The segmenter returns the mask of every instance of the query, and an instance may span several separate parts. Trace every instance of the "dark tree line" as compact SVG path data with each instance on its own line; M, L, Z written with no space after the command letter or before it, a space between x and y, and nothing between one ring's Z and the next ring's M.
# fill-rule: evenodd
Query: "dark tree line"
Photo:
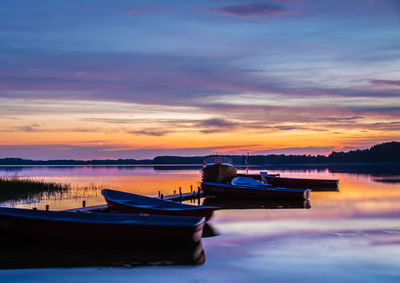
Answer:
M387 143L384 143L376 145L368 149L362 150L355 150L347 152L332 152L328 157L329 162L400 162L400 142L391 142Z
M0 160L0 165L125 165L148 164L152 164L152 160L141 160L129 159L107 160L90 160L86 161L80 160L49 160L45 161L39 160L33 160L17 158L5 158Z
M252 165L273 164L304 164L308 163L317 164L327 163L370 162L400 162L400 142L389 142L376 145L368 149L362 150L355 150L347 152L337 152L333 151L329 156L317 155L318 156L308 155L286 155L282 154L278 155L273 154L269 155L250 155L248 159L248 164ZM169 156L160 156L153 159L153 164L200 164L203 162L204 156L189 157ZM244 155L231 155L234 163L238 165L245 164L246 156Z
M273 164L315 164L332 163L385 162L400 162L400 142L389 142L376 145L364 150L354 150L347 152L333 152L328 156L316 155L318 156L308 155L286 155L282 154L278 155L273 154L269 155L251 155L248 159L248 164L252 165ZM151 160L120 159L116 160L91 160L87 161L75 160L58 160L38 161L15 158L8 158L0 159L0 165L125 165L148 164L202 164L204 159L209 156L181 157L183 156L159 156ZM245 164L246 155L232 155L233 163L237 165Z

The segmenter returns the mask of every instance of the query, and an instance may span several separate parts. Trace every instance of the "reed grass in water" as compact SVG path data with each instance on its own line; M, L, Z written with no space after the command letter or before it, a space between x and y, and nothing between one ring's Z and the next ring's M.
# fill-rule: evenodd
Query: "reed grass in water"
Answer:
M0 201L13 200L26 199L31 198L40 194L48 193L65 192L72 187L68 184L63 184L31 179L23 179L16 177L0 177Z

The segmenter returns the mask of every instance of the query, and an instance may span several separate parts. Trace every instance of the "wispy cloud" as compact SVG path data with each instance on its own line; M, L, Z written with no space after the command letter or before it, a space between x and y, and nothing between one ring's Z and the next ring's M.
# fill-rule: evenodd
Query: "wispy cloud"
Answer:
M383 85L400 86L400 80L370 80L370 83L374 84Z
M263 150L257 150L252 152L253 155L262 154L306 154L321 155L325 155L330 153L334 150L338 149L332 146L323 146L321 147L293 147L277 149Z
M296 10L290 10L281 5L272 2L270 3L252 4L244 5L240 5L226 6L219 8L215 9L211 8L203 8L198 10L205 12L209 12L223 14L239 17L248 17L259 16L266 17L284 15L297 14L300 12Z
M232 140L239 137L247 140L236 144L242 148L248 143L260 143L259 150L274 147L306 146L304 139L311 145L335 143L365 142L399 137L398 118L400 114L399 90L400 82L396 76L399 63L399 48L398 1L377 1L371 6L364 0L347 1L279 0L169 1L167 6L161 1L99 1L95 4L61 1L55 5L36 5L33 1L23 0L24 6L11 1L0 9L1 34L0 57L0 137L1 143L19 144L32 142L47 144L62 142L76 144L97 139L113 144L118 141L127 146L141 147L175 145L178 153L183 142L198 147L224 144L233 148ZM105 153L102 146L98 150L71 148L70 153L87 151L98 157ZM118 148L107 148L107 154L121 156L130 153ZM44 153L45 147L36 150Z
M16 131L33 132L42 130L38 127L40 127L40 125L36 123L33 123L33 124L16 127L16 128L12 130Z
M195 128L200 128L199 132L205 134L206 134L231 131L239 126L241 124L223 119L219 119L218 118L214 119L210 119L199 122L195 124Z
M172 131L165 130L153 129L147 129L145 130L140 130L132 131L128 131L128 133L136 135L143 135L147 136L160 137L172 132Z
M364 118L363 116L355 116L351 117L320 117L319 120L324 121L337 122L341 122L356 121L356 120Z
M353 124L355 123L347 124L326 124L325 126L329 128L351 129L356 129L367 130L378 131L399 132L400 130L400 121L392 121L394 122L389 122L369 123L359 123Z
M133 9L125 11L124 13L130 15L142 13L145 13L157 11L161 11L163 9L159 8L143 8L141 9Z

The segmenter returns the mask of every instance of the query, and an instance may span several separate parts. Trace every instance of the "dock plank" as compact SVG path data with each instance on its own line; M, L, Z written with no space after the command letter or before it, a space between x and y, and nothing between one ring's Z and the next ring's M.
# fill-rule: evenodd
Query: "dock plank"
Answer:
M189 192L187 193L182 193L182 196L178 194L167 195L163 197L164 200L177 201L183 200L182 201L194 199L198 198L198 192ZM96 211L100 212L105 210L108 208L107 204L103 204L101 205L91 206L76 208L64 210L62 211L69 212L96 212ZM204 197L204 192L200 189L200 197ZM161 198L159 197L154 197L157 198Z
M108 208L107 204L103 204L101 205L91 206L76 208L64 210L62 211L69 212L86 212L97 211L106 210Z

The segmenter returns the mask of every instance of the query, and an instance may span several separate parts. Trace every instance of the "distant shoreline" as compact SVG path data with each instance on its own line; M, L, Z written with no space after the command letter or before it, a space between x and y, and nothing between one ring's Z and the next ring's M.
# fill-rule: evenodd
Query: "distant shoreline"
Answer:
M204 164L0 164L0 167L22 167L20 166L29 167L125 167L188 167L202 167ZM342 162L340 163L277 163L255 164L248 164L249 168L252 167L264 167L268 166L275 167L280 166L303 167L316 167L339 166L375 166L379 165L382 166L399 165L400 167L400 162ZM234 164L234 166L246 167L246 164Z
M357 164L368 165L366 164L400 163L400 142L389 142L372 146L371 148L363 150L354 150L347 152L337 152L333 151L330 155L326 156L319 155L315 156L309 155L286 155L282 154L278 155L274 154L266 155L230 155L235 165L244 165L246 164L258 166L272 165L297 165L301 166L308 165L319 166L345 164ZM158 156L153 159L144 159L138 160L134 159L102 160L49 160L45 161L41 160L33 160L18 158L6 158L0 159L0 166L72 166L133 166L199 166L203 164L203 159L209 156L195 156L191 157L177 156Z

